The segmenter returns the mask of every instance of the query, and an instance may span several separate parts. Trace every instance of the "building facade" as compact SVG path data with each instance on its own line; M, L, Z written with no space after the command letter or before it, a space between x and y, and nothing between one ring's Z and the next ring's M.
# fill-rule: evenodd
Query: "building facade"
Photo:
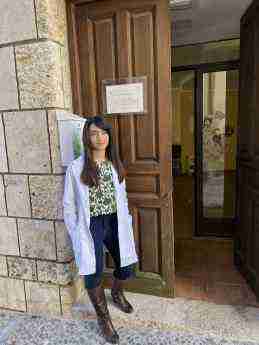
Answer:
M70 241L63 223L62 202L64 170L60 162L60 156L56 117L56 110L72 110L71 95L70 72L68 53L66 11L65 0L17 0L11 1L2 0L0 6L1 15L0 29L0 161L0 306L9 309L32 312L45 312L58 315L68 312L77 292L76 284L70 285L75 276L74 260Z
M218 146L220 159L228 163L220 165L221 170L233 170L236 177L236 145L238 126L239 57L243 81L246 71L253 71L255 77L244 81L243 94L259 75L254 60L249 60L245 53L240 54L239 37L239 23L241 14L251 1L232 1L237 20L229 23L228 15L217 11L215 16L222 19L222 24L218 21L200 24L200 17L207 18L207 13L202 5L195 18L193 6L186 8L187 17L182 16L177 5L172 36L169 18L169 2L165 0L111 0L106 2L79 0L1 0L0 43L0 307L25 312L70 316L73 306L84 290L83 282L77 274L71 243L63 221L62 202L65 169L61 163L57 113L65 110L82 114L103 114L103 101L100 89L103 81L145 76L148 80L147 87L148 110L146 116L111 117L116 139L128 171L127 182L130 208L132 213L137 250L141 257L138 269L138 280L128 287L135 291L173 297L175 293L175 258L190 270L193 252L207 251L211 240L197 240L194 227L197 208L195 183L206 191L209 184L202 186L202 154L197 158L203 143L198 139L211 133L214 140L208 148L208 162ZM214 125L202 134L202 121L196 122L194 104L203 102L195 100L197 80L200 88L207 87L207 109L227 106L222 112L208 110L207 122ZM259 9L255 0L248 17L249 28L243 35L243 43L249 35L247 50L253 47L253 55L259 55L256 43L259 37L253 8ZM252 142L247 146L247 138L252 137L255 143L257 127L252 125L258 103L250 108L251 116L242 118L242 144L248 147L247 152L254 146ZM251 281L259 281L253 276L257 262L257 231L245 232L239 227L240 241L249 244L252 259ZM235 190L236 181L229 183L223 182L220 194L221 205L225 195L231 195L231 224L235 226L232 207L237 198ZM230 235L216 223L216 231L209 233L212 228L201 213L200 236ZM214 246L220 262L226 247L233 252L233 241L226 243L218 240ZM177 156L180 145L183 155L177 162L176 176L172 177L172 145ZM247 214L243 214L243 226L252 214L247 207ZM241 246L235 250L238 255L247 248ZM255 104L255 92L251 91L251 103ZM222 122L222 113L232 114L226 119ZM113 267L107 256L107 269ZM198 172L198 180L195 180L194 165ZM240 187L242 194L247 192L246 187ZM225 120L228 124L228 137L226 135ZM208 203L215 202L213 194ZM171 84L171 66L173 72L173 81ZM257 191L253 197L256 205ZM171 65L171 49L174 63ZM243 104L243 113L248 112ZM188 16L194 17L192 24ZM255 154L251 150L249 158ZM252 182L257 178L251 175ZM228 154L223 152L228 147ZM212 119L214 111L217 116Z

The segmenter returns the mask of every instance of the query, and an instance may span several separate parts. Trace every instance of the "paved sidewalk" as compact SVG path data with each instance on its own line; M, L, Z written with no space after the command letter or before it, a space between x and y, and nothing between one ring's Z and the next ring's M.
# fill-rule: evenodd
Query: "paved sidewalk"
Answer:
M25 315L17 313L6 313L2 312L0 315L1 318L0 343L2 345L80 345L86 344L88 345L98 345L105 344L95 321L77 320L69 320L54 318L49 318L41 316ZM153 345L157 344L170 345L201 345L205 344L210 345L249 345L253 342L242 342L227 340L215 337L208 337L200 336L184 333L169 331L163 331L150 328L134 329L119 327L118 332L120 336L120 344L124 345L128 344L133 345Z
M259 344L259 308L229 306L190 300L180 298L170 299L131 293L125 293L135 307L135 314L126 315L111 305L108 292L107 297L113 321L120 336L120 345L163 345L246 345ZM92 319L91 309L88 304L84 304L84 298L80 304L76 305L70 319L46 316L42 316L4 310L0 308L0 345L85 345L101 345L106 344L100 333L96 320Z

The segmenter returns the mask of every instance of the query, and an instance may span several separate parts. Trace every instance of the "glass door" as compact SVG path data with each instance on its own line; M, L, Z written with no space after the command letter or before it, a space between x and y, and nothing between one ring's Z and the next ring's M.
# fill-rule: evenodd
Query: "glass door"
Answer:
M203 236L209 236L207 235L228 237L233 235L236 216L236 170L237 136L238 104L239 80L239 71L237 67L233 67L230 69L223 68L215 70L211 68L197 72L197 91L196 142L196 163L197 167L196 182L196 234Z

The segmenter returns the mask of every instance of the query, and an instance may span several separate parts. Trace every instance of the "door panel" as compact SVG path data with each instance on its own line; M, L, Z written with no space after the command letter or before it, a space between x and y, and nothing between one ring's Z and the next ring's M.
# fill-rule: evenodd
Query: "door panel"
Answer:
M171 131L170 58L170 27L168 11L168 0L145 0L141 1L113 0L105 0L73 7L72 14L74 18L77 43L73 45L73 54L78 57L80 64L79 72L74 77L74 84L79 90L76 95L76 104L82 104L82 108L78 107L75 111L81 112L87 116L104 113L101 90L103 80L110 79L148 76L148 114L142 115L128 115L106 116L107 120L113 124L115 139L119 147L119 152L127 171L127 187L130 207L133 218L136 245L140 260L138 266L137 279L127 283L131 289L160 295L173 296L174 278L173 230L172 213ZM111 259L107 258L108 268L112 268ZM111 276L107 268L107 283Z
M240 89L240 115L239 128L240 132L239 141L238 167L239 191L239 201L238 208L239 220L237 232L235 239L235 263L239 269L244 275L259 299L259 195L259 161L258 157L259 129L259 122L258 118L259 110L259 14L259 5L258 1L254 1L241 20Z

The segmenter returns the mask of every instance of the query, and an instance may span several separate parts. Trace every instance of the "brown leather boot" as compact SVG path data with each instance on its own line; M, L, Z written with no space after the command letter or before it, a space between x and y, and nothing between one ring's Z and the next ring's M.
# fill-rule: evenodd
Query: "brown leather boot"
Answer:
M117 344L119 341L119 336L114 327L112 323L108 309L105 295L104 290L101 286L91 289L87 289L88 294L91 301L95 309L97 315L97 319L98 323L107 342L114 344Z
M123 292L123 280L115 279L114 278L113 285L111 290L111 294L114 304L119 307L119 309L126 313L131 313L133 312L133 308L132 306L127 300Z

